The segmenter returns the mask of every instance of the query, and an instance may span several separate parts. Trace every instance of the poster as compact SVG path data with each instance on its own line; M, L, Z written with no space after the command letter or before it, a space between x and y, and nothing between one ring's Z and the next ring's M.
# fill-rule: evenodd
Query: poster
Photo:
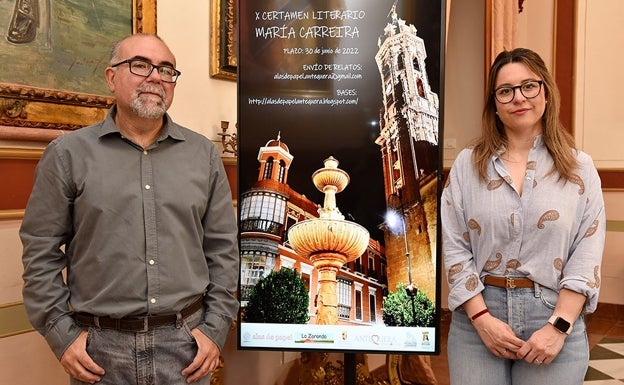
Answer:
M239 59L238 68L239 195L238 200L241 263L239 295L242 304L239 325L239 348L257 349L436 353L439 349L440 257L438 227L438 202L441 174L442 105L445 1L415 0L288 0L263 1L241 0L238 4Z

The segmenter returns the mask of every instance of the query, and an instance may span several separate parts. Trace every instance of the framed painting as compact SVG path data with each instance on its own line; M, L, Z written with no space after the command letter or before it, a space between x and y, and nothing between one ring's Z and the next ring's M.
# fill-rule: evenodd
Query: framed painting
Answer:
M48 142L64 132L74 130L102 119L114 101L105 84L102 73L107 64L110 48L113 42L131 33L140 32L156 33L156 0L113 0L104 2L42 1L16 0L0 4L0 13L10 15L0 23L0 52L0 59L3 69L0 73L0 140L18 140Z
M237 13L235 0L211 0L211 24L210 47L210 75L215 78L237 81L237 52L236 29L236 17Z

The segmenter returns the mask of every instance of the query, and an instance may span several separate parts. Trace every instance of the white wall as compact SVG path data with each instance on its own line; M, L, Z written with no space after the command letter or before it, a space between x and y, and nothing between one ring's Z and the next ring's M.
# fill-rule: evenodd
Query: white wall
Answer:
M445 64L444 117L443 133L444 137L444 166L449 168L459 152L478 136L481 128L481 115L484 92L485 66L484 54L485 50L485 41L484 32L485 14L483 10L485 6L484 0L474 0L470 1L456 0L451 2L450 19L448 30ZM453 147L449 146L451 141L455 143Z
M0 338L0 384L15 385L49 384L53 385L68 384L67 376L43 338L36 331L3 338ZM22 302L22 288L23 282L21 277L23 270L21 261L22 247L18 235L18 231L21 221L0 221L0 306L13 304ZM0 319L0 323L5 321Z
M578 80L575 109L576 133L577 144L591 154L599 167L624 169L624 152L621 147L624 142L624 131L621 126L624 119L624 110L622 106L621 78L622 70L622 52L624 52L624 2L617 0L607 0L597 1L579 0L577 24L579 35L577 39L577 61L576 76Z
M169 46L176 57L178 68L183 72L176 86L174 102L169 112L175 121L214 140L221 138L217 134L220 130L220 120L230 121L230 132L233 132L234 125L237 120L236 82L232 81L210 78L209 72L210 10L211 1L203 0L186 0L182 2L175 0L157 0L157 32Z
M574 113L576 145L592 156L598 168L624 170L624 152L621 147L624 142L624 132L622 125L624 118L624 110L621 106L622 94L620 90L621 66L624 49L624 2L617 0L603 0L599 1L579 0L577 3L576 80ZM624 274L624 231L607 231L605 249L603 256L601 293L598 301L606 303L624 304L624 282L621 278ZM604 191L607 220L621 223L624 219L624 191Z

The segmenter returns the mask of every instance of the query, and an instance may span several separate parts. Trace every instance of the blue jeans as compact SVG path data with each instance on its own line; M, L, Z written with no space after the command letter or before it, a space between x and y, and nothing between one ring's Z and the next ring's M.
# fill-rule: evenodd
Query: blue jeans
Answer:
M543 384L582 385L589 361L589 348L584 320L582 315L575 321L572 332L566 339L562 350L549 365L533 365L521 360L502 359L493 355L486 347L463 310L458 310L453 313L448 338L448 356L451 385L536 385ZM537 330L544 326L552 314L559 293L536 284L534 288L509 290L488 285L482 293L488 308L493 316L509 324L516 336L526 341Z
M95 327L88 327L87 351L93 360L107 372L97 385L186 385L186 379L180 372L191 363L197 353L197 345L190 331L201 322L203 312L199 310L176 325L165 325L146 332L126 332L109 329L99 329ZM210 375L193 384L209 385ZM71 379L71 385L82 385L86 383Z

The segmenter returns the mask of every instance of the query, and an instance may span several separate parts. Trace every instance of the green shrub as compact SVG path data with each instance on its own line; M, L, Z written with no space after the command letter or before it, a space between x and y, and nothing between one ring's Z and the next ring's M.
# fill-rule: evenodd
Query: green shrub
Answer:
M403 285L399 284L396 292L392 292L388 296L384 297L383 312L383 320L386 326L392 326L430 327L434 326L435 308L433 304L427 297L425 293L420 291L411 296Z
M265 323L306 324L309 320L308 310L309 302L309 295L304 283L297 271L289 268L282 268L278 271L272 271L268 276L261 278L257 284L251 288L248 304L244 309L243 318L246 322Z

